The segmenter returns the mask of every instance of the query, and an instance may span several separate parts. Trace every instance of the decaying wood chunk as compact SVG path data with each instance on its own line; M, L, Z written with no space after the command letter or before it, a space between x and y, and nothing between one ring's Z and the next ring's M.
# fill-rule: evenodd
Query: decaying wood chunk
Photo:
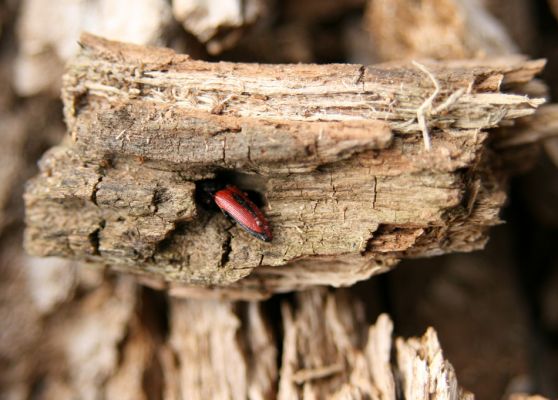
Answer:
M258 303L251 303L244 305L221 301L175 300L171 304L171 317L172 321L170 341L170 346L177 360L178 369L177 374L179 378L176 382L177 386L175 391L181 394L180 398L188 399L226 398L241 399L253 398L258 399L273 398L278 377L277 370L277 351L272 333Z
M501 24L486 10L481 1L473 0L431 0L416 2L405 0L376 0L368 2L368 8L365 20L365 25L372 35L377 52L385 60L395 60L431 57L437 59L469 58L479 56L501 56L516 52L516 47Z
M498 212L505 199L504 184L507 173L489 144L492 139L486 130L532 114L544 100L521 94L545 62L512 57L491 60L387 64L367 67L356 65L271 65L198 62L167 49L156 49L119 43L83 35L81 54L69 64L64 80L63 99L71 140L52 150L41 160L41 173L29 185L26 195L27 215L26 247L31 253L88 260L172 283L177 292L185 284L200 288L228 286L227 296L252 298L318 284L346 285L387 269L402 257L429 256L454 251L469 251L484 246L488 227L499 223ZM271 244L263 243L244 233L220 214L205 210L195 200L195 182L216 176L227 177L230 181L260 194L275 237ZM423 138L429 138L431 150L424 149Z
M278 399L302 399L321 398L344 399L395 399L401 397L397 390L402 389L407 399L473 399L472 395L460 389L451 364L444 358L435 332L431 327L422 338L396 339L396 362L392 358L392 336L393 324L387 315L381 314L373 326L366 326L361 306L339 292L330 294L314 290L297 294L294 307L284 303L282 308L284 333L281 371L279 385Z
M218 54L234 45L241 37L242 29L253 24L264 15L268 13L270 5L269 0L249 0L245 1L235 0L225 2L217 0L173 0L172 5L173 12L177 21L181 22L185 29L197 37L201 42L205 44L209 53Z
M30 287L26 287L26 273L21 274L22 260L2 258L2 271L8 274L2 282L2 297L9 300L0 305L0 314L6 319L17 314L16 323L8 325L0 349L3 359L12 362L0 364L0 387L4 395L26 397L31 389L40 398L189 399L227 398L238 399L310 399L314 398L357 399L394 399L400 397L398 391L412 381L414 372L420 373L420 382L414 382L414 389L426 395L418 398L467 399L460 391L450 365L444 358L434 331L430 329L423 338L397 339L392 338L393 325L388 315L381 315L373 326L367 323L360 303L343 291L312 290L299 293L293 299L283 298L276 310L261 302L235 302L170 298L169 303L159 303L129 277L97 274L94 284L77 275L93 270L72 268L74 283L69 291L64 282L58 287L68 292L68 297L54 308L40 308L30 296ZM49 283L36 281L44 290L60 282ZM161 316L161 310L169 310L168 324Z
M19 95L24 96L36 95L42 92L49 92L57 97L60 90L60 80L65 62L77 52L78 48L77 42L81 31L85 30L114 39L140 44L164 44L164 33L172 21L171 5L165 0L123 0L115 2L110 0L100 0L69 2L65 0L22 0L17 22L18 40L18 52L15 62L13 81L14 88Z

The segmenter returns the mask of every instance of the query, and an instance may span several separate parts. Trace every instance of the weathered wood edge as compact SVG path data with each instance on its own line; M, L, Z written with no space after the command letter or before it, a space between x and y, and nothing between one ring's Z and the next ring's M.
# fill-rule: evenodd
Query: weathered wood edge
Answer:
M73 140L46 155L41 165L41 174L28 186L26 248L36 255L56 255L109 264L116 269L141 274L148 280L172 282L173 287L186 283L203 288L229 286L228 293L248 297L320 284L347 285L393 266L398 259L477 249L485 243L489 226L499 223L498 212L505 199L504 185L507 174L487 145L487 129L533 113L544 99L500 92L503 88L520 91L544 65L544 61L527 61L519 57L479 61L425 62L420 69L405 62L366 67L355 65L270 65L197 62L171 51L118 43L86 35L82 37L83 51L68 66L63 94L69 131ZM221 171L239 185L259 191L277 238L271 246L255 241L217 215L201 210L194 200L194 181L213 177ZM432 150L423 149L421 116L430 134ZM433 90L433 78L440 87L430 107L423 107ZM290 145L286 149L276 144L275 134Z

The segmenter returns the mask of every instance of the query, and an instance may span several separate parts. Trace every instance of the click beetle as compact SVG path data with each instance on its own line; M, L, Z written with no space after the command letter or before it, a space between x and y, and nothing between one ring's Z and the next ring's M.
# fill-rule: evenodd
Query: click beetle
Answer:
M272 241L272 233L268 222L264 215L255 203L250 199L246 193L242 191L237 187L229 184L225 186L218 185L214 182L206 182L204 185L204 191L209 194L217 206L225 215L233 220L244 230L253 236L266 242Z
M258 207L252 202L246 194L236 187L228 184L225 188L215 192L213 198L217 206L228 216L238 223L240 227L253 236L266 242L272 241L272 235L269 224L265 217Z

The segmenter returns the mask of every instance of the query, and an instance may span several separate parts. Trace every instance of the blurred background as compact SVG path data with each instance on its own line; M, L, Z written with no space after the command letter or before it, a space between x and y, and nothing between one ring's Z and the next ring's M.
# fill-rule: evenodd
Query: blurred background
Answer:
M547 84L549 100L558 98L558 0L251 0L237 1L151 0L5 0L0 3L0 398L13 399L63 397L72 398L72 390L62 387L72 366L83 368L77 380L95 398L94 379L115 355L96 346L69 365L54 365L48 362L62 348L57 341L59 329L80 329L90 309L96 313L89 323L96 323L111 340L107 348L124 339L127 326L140 320L154 342L164 339L166 325L166 295L117 278L103 270L83 268L68 260L33 258L24 254L21 246L24 214L22 195L25 181L37 172L37 161L46 150L63 139L65 132L59 91L65 63L77 50L79 33L85 30L111 39L168 47L202 60L273 63L372 63L415 58L449 59L494 56L516 53L549 60L542 79ZM402 262L394 271L356 285L351 291L365 302L370 322L381 312L388 312L394 320L395 335L420 336L428 326L435 326L447 359L454 365L460 384L481 399L508 398L509 394L519 392L539 393L553 399L558 397L558 138L536 144L537 159L533 168L521 170L510 183L508 204L501 217L506 223L493 229L490 241L484 251ZM92 357L100 358L98 370L88 371L84 364ZM103 320L105 313L117 313L109 325ZM101 310L95 305L111 300L111 306Z

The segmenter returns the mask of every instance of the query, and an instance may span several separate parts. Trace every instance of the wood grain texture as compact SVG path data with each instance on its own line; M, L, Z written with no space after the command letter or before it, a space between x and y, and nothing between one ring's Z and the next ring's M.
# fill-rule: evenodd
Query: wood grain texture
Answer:
M367 29L372 35L378 55L384 60L397 60L429 57L437 59L456 59L493 56L501 56L518 52L515 44L510 38L506 29L486 8L486 2L463 0L429 0L419 3L406 0L380 0L367 2L367 11L364 22ZM506 11L513 7L506 1Z
M365 67L360 65L268 65L201 62L168 50L124 44L84 35L81 40L82 52L68 65L63 92L66 119L71 139L48 153L42 160L40 174L30 183L26 194L27 214L26 248L34 254L61 256L107 264L116 269L141 274L159 286L169 285L179 294L253 298L319 284L346 285L386 270L403 257L430 256L455 251L470 251L484 246L489 226L499 223L498 212L505 199L505 181L509 168L492 149L489 128L512 125L515 118L531 115L544 99L525 96L526 86L544 65L544 61L527 61L519 57L477 61L424 62L419 65L396 63ZM258 242L219 214L203 209L194 197L196 180L224 176L242 188L258 191L263 201L263 210L272 225L274 239L271 244ZM422 136L427 128L433 149L425 151ZM222 293L203 288L228 287ZM503 138L516 134L511 129ZM440 88L435 91L432 78Z
M383 313L374 324L366 321L361 303L344 291L309 290L278 302L275 313L266 303L168 298L161 303L162 295L147 291L129 277L81 267L59 260L50 267L70 280L57 279L56 273L47 280L41 271L48 269L44 259L30 259L14 252L15 257L0 260L11 263L2 270L9 273L1 284L4 301L0 307L0 315L15 322L6 326L0 352L6 362L0 365L2 394L20 397L28 394L39 373L42 381L32 392L41 398L54 399L61 398L176 399L307 399L322 398L345 399L396 399L398 389L414 378L414 371L420 375L413 387L414 393L436 394L438 399L469 399L460 393L457 380L448 361L444 357L435 333L432 329L422 338L394 338L392 320ZM39 297L55 287L63 296L48 308L40 307ZM33 293L27 285L28 277L37 274L34 288L43 290ZM38 264L31 269L21 268L32 262ZM163 311L168 312L168 321L161 317ZM12 318L15 309L19 318Z

